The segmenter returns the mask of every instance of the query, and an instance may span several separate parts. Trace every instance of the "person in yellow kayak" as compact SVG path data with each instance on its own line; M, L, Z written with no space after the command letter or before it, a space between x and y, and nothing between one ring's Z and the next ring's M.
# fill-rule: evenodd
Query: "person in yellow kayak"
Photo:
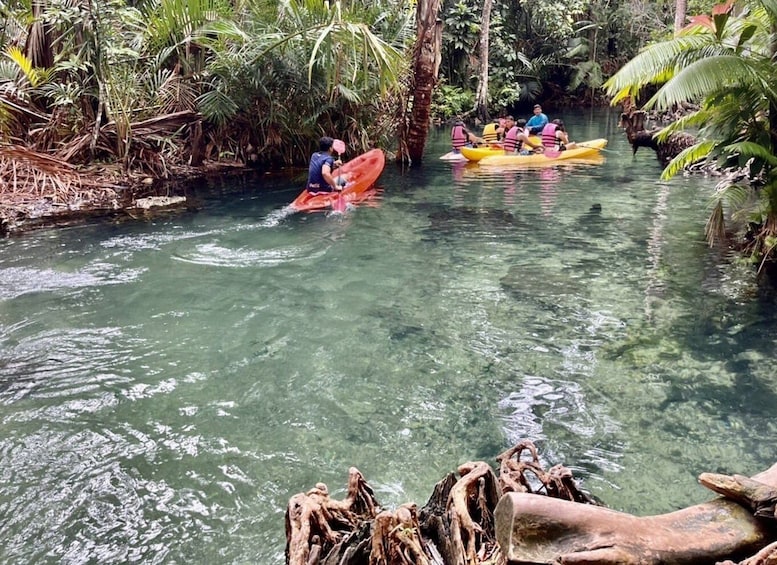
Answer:
M490 144L498 142L502 136L505 130L500 124L500 118L496 118L490 123L485 125L483 130L482 137L484 141Z
M541 151L543 148L542 144L538 144L530 138L526 129L526 120L520 119L516 122L512 116L505 117L505 127L506 131L503 142L503 147L506 154L517 152L523 154L527 154L531 152L523 147L526 146L536 151Z
M541 140L544 147L550 150L563 151L567 149L573 149L577 147L576 143L570 142L563 121L559 119L555 119L543 128L541 135Z
M457 117L452 128L451 133L452 146L455 153L459 153L462 147L467 146L476 146L484 142L484 140L478 137L467 129L462 119Z
M312 154L310 158L308 177L306 188L311 195L341 190L346 185L347 180L344 176L340 176L336 179L334 175L335 168L343 164L338 157L336 161L333 154L334 139L328 136L320 137L319 144L319 151Z
M542 108L540 104L535 104L533 108L533 115L528 121L526 126L529 134L534 135L540 134L545 125L549 123L549 119L547 115L543 113Z

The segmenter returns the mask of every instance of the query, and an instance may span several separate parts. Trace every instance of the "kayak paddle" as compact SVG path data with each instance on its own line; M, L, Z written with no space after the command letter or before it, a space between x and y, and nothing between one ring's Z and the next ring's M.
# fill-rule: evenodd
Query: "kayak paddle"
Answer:
M338 168L340 171L336 180L339 194L332 206L333 211L342 213L345 212L347 204L343 195L343 187L341 186L342 178L341 172L342 170L342 165ZM338 159L340 159L342 154L346 151L346 147L344 141L336 138L333 142L333 148L338 154Z

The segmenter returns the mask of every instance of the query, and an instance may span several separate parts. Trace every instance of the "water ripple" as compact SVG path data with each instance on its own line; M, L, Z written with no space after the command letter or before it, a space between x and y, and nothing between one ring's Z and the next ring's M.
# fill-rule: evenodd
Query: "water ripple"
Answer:
M112 284L121 284L136 280L146 269L131 269L121 268L108 263L95 263L80 271L72 272L65 272L48 269L40 269L28 267L11 267L0 270L0 300L10 300L26 294L42 292L51 292L66 289L74 289L89 288Z
M313 259L323 256L327 250L327 246L322 247L319 241L306 247L298 246L291 246L267 249L247 249L243 248L233 249L212 243L198 245L191 253L185 256L177 255L172 258L178 261L195 264L222 267L268 267L306 259Z
M137 360L116 355L116 343L127 339L119 328L52 330L15 338L12 333L6 333L3 337L6 358L0 370L0 404L13 404L31 396L39 400L36 410L9 413L8 418L50 418L59 422L81 412L93 412L117 402L113 395L115 388L130 380L121 368L125 363Z

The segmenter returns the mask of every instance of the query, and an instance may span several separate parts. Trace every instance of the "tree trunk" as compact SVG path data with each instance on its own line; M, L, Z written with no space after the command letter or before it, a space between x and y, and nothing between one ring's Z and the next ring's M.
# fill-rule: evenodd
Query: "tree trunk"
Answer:
M775 104L774 99L770 97L769 114L769 121L770 131L769 129L772 154L777 154L777 104ZM773 61L776 54L777 56L777 22L772 21L772 26L771 44L770 46L771 58Z
M687 0L676 0L676 7L674 25L674 31L676 35L685 25L686 16L687 12Z
M490 119L488 108L488 87L489 65L489 42L490 18L492 7L492 0L484 0L482 11L480 40L479 45L479 66L478 70L479 80L476 96L475 109L475 115L484 123L488 123Z
M430 114L432 94L437 81L441 56L442 21L437 18L442 0L418 0L416 13L417 29L417 40L414 51L411 81L411 116L406 131L400 133L401 141L406 150L400 158L408 157L409 161L419 163L423 160L424 149L430 125Z

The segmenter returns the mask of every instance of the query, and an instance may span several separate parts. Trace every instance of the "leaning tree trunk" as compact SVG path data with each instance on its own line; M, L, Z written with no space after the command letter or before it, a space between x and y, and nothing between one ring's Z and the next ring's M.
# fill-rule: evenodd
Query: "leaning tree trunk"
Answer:
M489 42L490 18L492 7L492 0L484 0L482 11L481 30L479 46L479 81L476 95L475 110L475 115L485 123L490 121L488 109L488 85L489 63Z
M400 143L406 148L406 155L400 156L412 162L421 162L430 125L430 114L432 94L437 81L441 57L442 22L437 19L442 0L418 0L416 13L417 27L417 39L414 51L412 76L410 86L412 105L410 120L406 130L400 134L403 138Z

